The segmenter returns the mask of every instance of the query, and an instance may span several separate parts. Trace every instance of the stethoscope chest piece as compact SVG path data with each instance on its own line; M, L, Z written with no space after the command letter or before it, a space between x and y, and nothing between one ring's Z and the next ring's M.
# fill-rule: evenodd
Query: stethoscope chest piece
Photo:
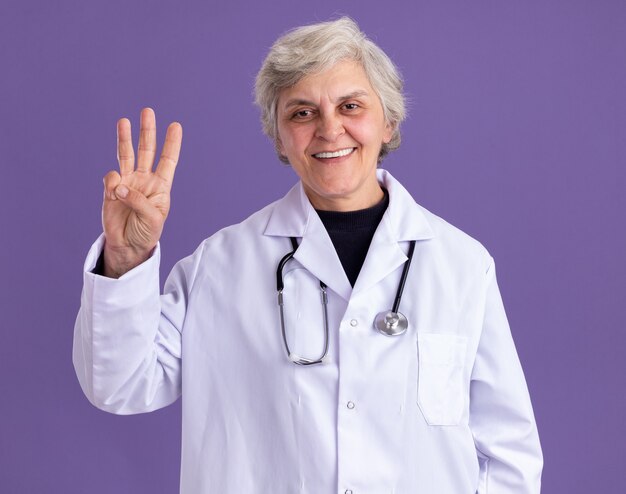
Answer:
M400 305L401 299L415 247L415 240L410 242L407 260L404 266L400 281L393 306L391 310L378 313L374 321L374 327L382 334L386 336L396 336L405 333L408 327L408 319L398 310Z
M403 334L406 330L408 326L407 318L401 312L388 311L386 312L382 312L377 315L374 322L374 327L382 334L388 336L395 336Z

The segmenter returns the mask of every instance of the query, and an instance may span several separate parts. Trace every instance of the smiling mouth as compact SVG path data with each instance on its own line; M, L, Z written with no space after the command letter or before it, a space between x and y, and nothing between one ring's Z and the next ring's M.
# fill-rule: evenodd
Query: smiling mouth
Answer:
M325 159L336 158L346 156L352 153L356 148L346 148L337 151L329 152L322 152L314 154L312 156L319 159Z

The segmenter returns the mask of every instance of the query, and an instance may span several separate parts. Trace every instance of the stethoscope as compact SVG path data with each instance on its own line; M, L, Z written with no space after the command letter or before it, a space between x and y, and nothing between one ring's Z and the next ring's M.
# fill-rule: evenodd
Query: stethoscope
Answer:
M289 359L297 365L309 365L322 363L328 352L329 340L328 314L327 307L327 285L319 281L321 296L324 326L324 343L321 355L315 359L310 359L299 356L291 352L286 336L283 293L284 287L282 272L287 262L293 258L298 247L296 239L291 236L292 251L285 255L279 262L276 275L277 279L278 302L282 336L285 348ZM415 247L415 240L410 243L406 261L403 270L392 309L378 313L374 320L373 327L386 336L397 336L403 334L408 329L408 320L399 310L401 299Z

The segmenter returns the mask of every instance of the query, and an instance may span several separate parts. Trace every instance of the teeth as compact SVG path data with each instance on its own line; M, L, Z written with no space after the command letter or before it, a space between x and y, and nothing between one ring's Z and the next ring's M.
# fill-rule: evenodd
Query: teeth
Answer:
M345 156L349 154L353 151L353 148L348 148L334 152L323 152L312 155L317 158L333 158Z

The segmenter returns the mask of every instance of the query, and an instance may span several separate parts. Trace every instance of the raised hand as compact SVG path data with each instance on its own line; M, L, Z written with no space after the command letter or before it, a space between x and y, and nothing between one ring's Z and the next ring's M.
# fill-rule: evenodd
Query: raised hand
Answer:
M159 239L170 207L170 192L182 142L182 126L176 122L170 124L167 130L165 140L156 170L152 170L156 152L156 124L154 110L145 107L140 114L140 133L136 166L131 134L131 125L129 119L123 118L117 122L117 137L119 172L111 171L104 178L104 194L102 216L105 237L104 256L104 275L116 278L148 259Z

